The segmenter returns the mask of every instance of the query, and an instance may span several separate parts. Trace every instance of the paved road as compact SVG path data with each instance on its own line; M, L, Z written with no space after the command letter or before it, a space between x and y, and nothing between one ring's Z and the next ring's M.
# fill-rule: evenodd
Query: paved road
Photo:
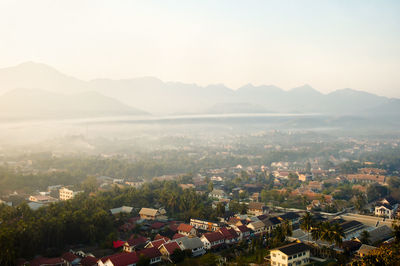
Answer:
M346 213L339 216L345 220L355 220L365 224L366 225L374 227L379 226L387 225L387 226L391 227L393 220L394 219L385 219L385 221L384 222L384 218L355 214L350 213Z

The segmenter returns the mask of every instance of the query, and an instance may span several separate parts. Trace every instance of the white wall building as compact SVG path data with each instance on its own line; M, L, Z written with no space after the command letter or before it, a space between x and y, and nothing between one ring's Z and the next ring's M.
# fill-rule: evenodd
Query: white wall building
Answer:
M287 266L304 265L310 263L310 247L303 243L298 243L296 242L274 249L270 251L271 261L271 265L276 266Z
M73 198L78 194L82 192L83 191L74 191L64 187L60 189L59 190L59 199L62 200L68 200Z

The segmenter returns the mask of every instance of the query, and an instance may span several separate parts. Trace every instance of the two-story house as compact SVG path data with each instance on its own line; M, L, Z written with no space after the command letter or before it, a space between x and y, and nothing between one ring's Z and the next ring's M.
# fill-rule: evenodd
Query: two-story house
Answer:
M276 266L291 266L304 265L310 263L310 252L311 248L307 245L303 243L299 243L295 242L272 250L270 252L271 261L271 265Z
M142 208L139 213L141 219L150 220L163 220L167 218L165 215L166 213L164 209L158 209L146 208Z
M179 234L181 234L187 236L196 236L197 231L196 230L193 226L188 224L183 224L183 223L179 225L177 229Z
M387 197L378 201L376 206L375 207L375 216L391 218L394 218L398 209L399 205L398 202L391 197Z
M222 233L225 239L225 244L229 244L228 245L237 243L239 240L239 235L233 228L229 228L223 227L218 231L221 233Z
M182 250L190 250L192 254L193 258L194 257L200 256L206 253L205 249L204 248L204 244L201 240L200 238L196 237L191 238L185 237L177 239L176 240L177 244L178 243Z
M248 209L247 213L250 215L258 216L263 214L265 213L267 209L265 205L263 203L259 202L250 202L248 205Z
M214 249L224 244L225 240L223 234L222 234L219 232L209 232L211 233L206 233L202 235L200 239L203 242L204 248L210 250L210 249Z

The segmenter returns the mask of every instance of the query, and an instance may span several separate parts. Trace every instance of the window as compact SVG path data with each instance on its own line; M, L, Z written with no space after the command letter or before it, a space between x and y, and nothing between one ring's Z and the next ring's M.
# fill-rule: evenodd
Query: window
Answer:
M282 259L286 260L286 256L282 255Z
M272 257L276 257L276 254L275 253L271 254L274 256Z
M288 260L291 260L292 258L292 256L290 256L289 255Z

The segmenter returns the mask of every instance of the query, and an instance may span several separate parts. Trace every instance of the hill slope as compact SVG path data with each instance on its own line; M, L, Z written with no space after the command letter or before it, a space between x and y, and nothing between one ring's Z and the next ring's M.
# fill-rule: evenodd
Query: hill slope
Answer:
M100 79L89 81L80 80L61 73L49 66L29 62L13 67L0 69L0 93L6 91L17 88L36 88L64 94L79 93L94 91L115 99L114 105L117 101L124 104L120 111L129 106L157 114L185 114L220 113L261 112L265 111L287 113L317 113L341 115L357 115L368 114L370 110L376 110L377 114L400 114L400 107L391 103L389 98L378 96L374 94L348 89L338 90L328 94L323 94L308 85L303 86L286 91L272 85L255 86L250 84L242 87L237 90L233 90L221 84L205 86L176 82L164 82L156 78L150 77L120 80ZM386 104L392 106L386 108Z
M14 119L69 118L75 118L96 117L107 116L130 115L141 115L146 113L123 104L116 100L102 95L96 92L90 91L74 94L65 95L46 91L38 89L14 89L0 96L0 118Z

